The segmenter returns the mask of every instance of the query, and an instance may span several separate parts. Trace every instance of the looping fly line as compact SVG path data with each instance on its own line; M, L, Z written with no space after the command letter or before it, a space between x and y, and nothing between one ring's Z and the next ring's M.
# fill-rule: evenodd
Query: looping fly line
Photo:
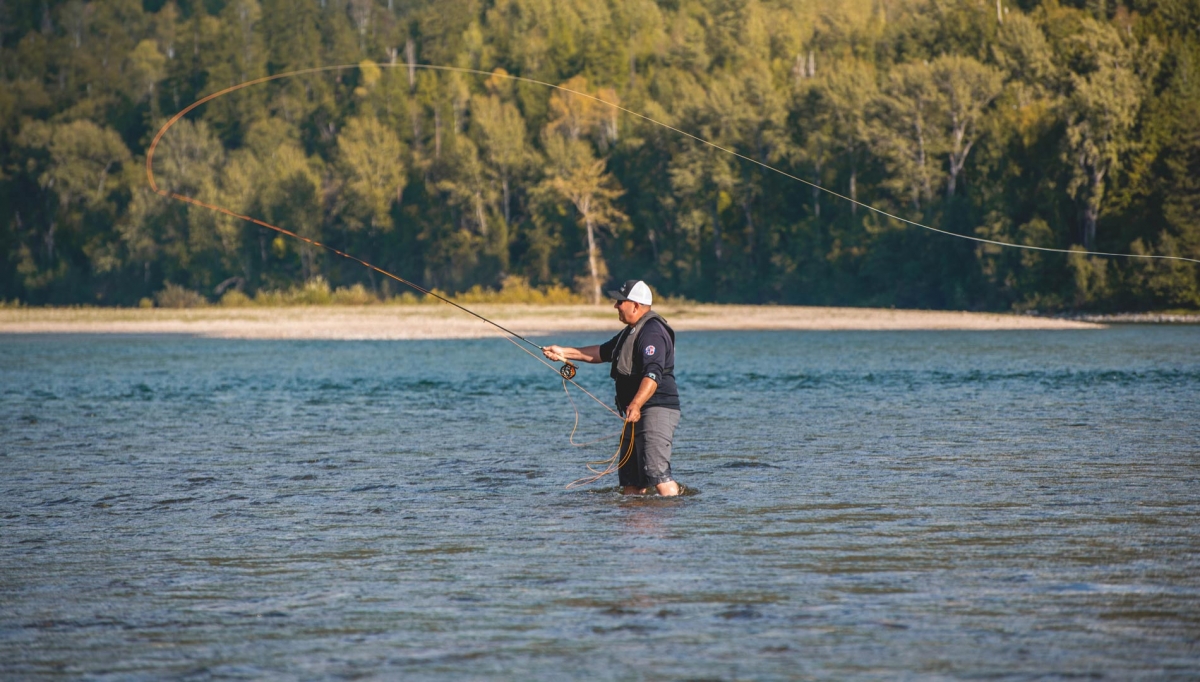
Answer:
M618 413L575 381L575 367L569 363L556 367L520 344L517 339L540 350L540 346L488 319L442 296L370 263L325 244L256 218L159 188L153 173L153 157L157 145L171 127L190 112L208 102L235 91L272 81L290 77L359 68L356 64L312 68L277 74L247 81L207 95L172 116L155 135L147 151L146 172L151 190L164 197L194 205L242 220L324 249L459 309L501 330L507 341L562 376L564 391L568 382L620 419ZM530 78L466 68L423 64L395 63L376 65L381 68L405 68L458 73L489 77L499 76L514 81L532 84L582 97L668 130L692 140L896 221L941 234L995 246L1057 253L1199 262L1195 259L1174 256L1077 251L1004 242L950 232L919 223L893 214L843 195L777 168L645 115L592 95L562 86ZM616 454L607 461L588 463L593 475L574 482L568 487L592 482L615 471L627 461L633 448L633 435L630 423L625 422ZM575 426L578 426L579 412L571 398L576 413ZM574 442L575 427L570 438L572 445L583 446ZM629 431L629 445L625 446L625 431ZM596 464L607 465L602 469L592 468Z
M349 68L360 68L356 64L309 69L274 75L245 82L211 94L193 103L170 118L156 134L147 150L146 167L148 182L153 192L165 197L194 205L257 225L331 252L405 285L423 294L455 307L500 330L510 343L561 376L564 390L575 412L575 421L569 440L574 447L585 447L608 437L586 443L575 443L574 438L579 422L579 411L566 385L571 384L598 404L623 421L621 435L616 454L607 460L587 463L587 467L593 475L571 482L568 488L590 483L614 472L627 461L633 449L632 430L628 448L623 452L625 431L631 424L612 408L574 380L577 367L568 361L558 368L518 343L517 339L539 350L543 348L519 334L435 292L336 248L251 216L240 214L229 209L159 188L153 174L153 158L156 147L168 130L183 117L201 105L229 93L269 81L295 76ZM413 65L418 68L491 75L485 72L459 68ZM407 67L407 64L380 65L390 67ZM607 465L601 471L593 467L599 464ZM514 77L514 80L529 80Z
M1056 253L1125 258L1156 259L1200 263L1198 259L1177 256L1102 252L1044 247L1006 242L956 233L929 226L891 213L849 197L765 163L638 112L589 94L558 85L530 78L461 67L404 63L376 64L380 68L405 68L458 73L490 77L501 77L513 81L527 83L564 92L587 99L676 133L682 136L838 198L893 220L944 235L995 246ZM360 69L358 64L311 68L273 75L247 81L206 96L174 115L156 134L147 153L147 173L151 189L161 195L210 208L303 239L297 236L251 218L213 207L190 198L160 190L153 177L152 164L154 148L167 130L181 118L202 104L232 92L266 82L296 76L348 69ZM395 277L363 261L338 252L342 255L388 276Z

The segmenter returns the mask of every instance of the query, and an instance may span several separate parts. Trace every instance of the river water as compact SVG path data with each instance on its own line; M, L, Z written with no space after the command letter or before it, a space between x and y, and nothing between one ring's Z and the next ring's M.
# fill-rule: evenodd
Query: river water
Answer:
M587 460L608 457L616 440L577 450L566 442L574 414L556 375L499 339L405 342L230 341L177 337L2 336L0 343L0 669L5 679L309 678L500 679L927 679L1004 678L1197 679L1200 670L1200 327L1137 326L1093 331L1015 332L744 332L679 334L677 371L684 407L672 466L689 493L681 498L622 498L611 480L567 491ZM619 424L584 396L579 440L615 434ZM583 367L578 380L606 399L612 394L605 367ZM552 341L584 345L599 337L567 336Z

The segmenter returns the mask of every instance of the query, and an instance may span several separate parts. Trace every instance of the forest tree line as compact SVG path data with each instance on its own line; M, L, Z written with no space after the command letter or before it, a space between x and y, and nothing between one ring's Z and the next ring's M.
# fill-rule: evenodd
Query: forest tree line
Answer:
M323 282L391 295L398 286L362 266L240 220L158 196L147 184L145 163L150 141L170 116L207 94L262 76L333 65L346 68L271 81L212 100L173 126L153 153L159 187L264 220L336 247L427 287L453 292L517 281L594 298L605 283L640 277L661 292L704 301L1006 310L1200 309L1200 265L1178 261L1110 258L1001 248L934 233L892 219L608 106L623 106L864 204L949 232L1040 247L1200 258L1200 0L850 0L823 2L795 0L0 0L0 243L4 260L0 299L35 304L131 305L170 286L195 291L208 300ZM508 78L506 74L556 84L592 98ZM408 64L454 66L483 74L409 68Z

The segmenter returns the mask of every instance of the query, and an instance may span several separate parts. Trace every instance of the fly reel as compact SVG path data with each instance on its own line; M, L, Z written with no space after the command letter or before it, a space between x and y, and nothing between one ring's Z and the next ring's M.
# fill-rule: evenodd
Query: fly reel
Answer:
M576 366L569 362L565 362L559 369L560 375L566 380L570 380L574 378L576 374Z

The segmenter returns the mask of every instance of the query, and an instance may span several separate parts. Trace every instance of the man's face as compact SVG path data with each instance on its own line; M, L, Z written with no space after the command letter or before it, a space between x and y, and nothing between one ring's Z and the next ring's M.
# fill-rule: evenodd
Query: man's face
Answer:
M631 324L632 317L635 316L640 304L627 300L623 301L617 301L614 306L618 312L619 319L626 324Z

